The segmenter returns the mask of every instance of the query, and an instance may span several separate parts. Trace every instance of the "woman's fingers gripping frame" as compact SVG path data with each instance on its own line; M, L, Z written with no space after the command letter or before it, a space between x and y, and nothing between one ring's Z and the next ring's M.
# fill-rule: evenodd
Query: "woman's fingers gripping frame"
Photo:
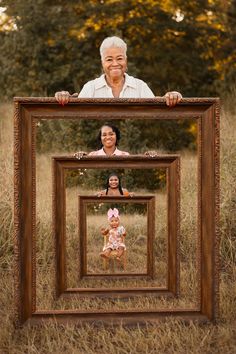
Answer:
M172 92L167 92L164 97L165 97L167 106L172 107L179 103L181 101L182 97L182 96L179 92L175 91L170 91Z
M61 92L56 92L55 95L55 97L59 104L63 105L63 106L69 102L70 94L68 91L59 91Z

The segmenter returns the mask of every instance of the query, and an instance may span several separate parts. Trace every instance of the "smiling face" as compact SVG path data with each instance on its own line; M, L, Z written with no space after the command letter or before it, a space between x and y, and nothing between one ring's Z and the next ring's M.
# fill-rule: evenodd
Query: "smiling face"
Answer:
M101 129L101 141L104 148L109 148L109 149L113 148L115 149L117 139L116 134L112 129L111 127L107 126L103 126Z
M123 49L115 47L111 47L113 48L109 48L104 51L104 55L102 60L102 64L104 72L107 78L112 80L122 78L124 77L124 74L127 68L127 59L126 57Z
M109 221L111 228L117 228L119 225L119 218L117 217L112 217Z
M119 184L119 179L118 177L114 175L115 176L111 176L109 179L109 187L113 189L114 189L118 188Z

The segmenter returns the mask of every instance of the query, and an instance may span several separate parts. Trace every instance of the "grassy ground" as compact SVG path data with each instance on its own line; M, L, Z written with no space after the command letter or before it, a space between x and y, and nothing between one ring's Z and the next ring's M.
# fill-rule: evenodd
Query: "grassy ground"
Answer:
M13 325L13 296L14 292L13 275L13 240L12 236L13 224L13 156L12 105L2 104L0 108L0 177L1 181L0 210L0 271L1 275L0 284L1 289L0 298L0 353L89 353L189 353L232 353L236 352L236 245L236 229L235 212L236 207L235 190L236 162L235 158L236 150L235 143L236 113L228 109L222 112L221 121L221 243L220 247L221 259L220 306L220 316L217 324L200 325L195 322L187 325L177 320L169 319L163 323L141 327L128 328L123 326L105 328L104 326L86 325L79 327L75 325L60 326L56 323L46 324L39 327L33 327L25 326L21 329L15 329ZM80 301L76 300L67 302L63 301L54 304L50 290L53 286L53 274L51 225L50 208L51 194L50 190L51 182L50 171L47 167L48 159L44 156L40 156L37 161L39 170L39 166L43 166L43 177L44 183L39 183L37 192L39 197L37 204L38 215L37 226L37 281L37 307L42 308L49 308L53 305L57 308L77 307L84 308L125 308L130 307L135 308L169 306L176 306L177 300L170 300L155 298L135 299L128 301L116 301L112 303L101 299ZM182 162L181 179L183 196L181 218L181 297L177 304L183 306L192 306L196 299L192 295L196 293L196 283L195 258L193 254L196 247L194 238L190 240L189 235L195 231L196 225L196 219L190 208L194 208L192 201L195 182L190 173L196 163L194 156L185 154L181 156ZM77 230L72 216L75 212L73 200L74 190L67 192L71 205L68 209L67 219L68 247L68 256L73 259L75 254ZM162 275L166 272L165 264L166 250L164 240L162 252L158 255L164 259L157 266ZM70 263L70 281L73 287L77 285L77 280L74 276L75 262ZM156 232L159 242L163 233L163 241L166 232L160 222ZM98 217L95 224L90 227L97 229L103 221ZM124 217L125 226L129 228L130 221ZM158 277L156 281L160 285L162 281ZM99 262L93 262L92 266L97 266ZM130 240L134 240L134 235L130 235ZM39 201L43 194L44 202ZM161 252L159 247L156 252ZM40 171L38 177L40 182ZM96 258L97 249L94 254ZM139 252L138 248L135 253Z

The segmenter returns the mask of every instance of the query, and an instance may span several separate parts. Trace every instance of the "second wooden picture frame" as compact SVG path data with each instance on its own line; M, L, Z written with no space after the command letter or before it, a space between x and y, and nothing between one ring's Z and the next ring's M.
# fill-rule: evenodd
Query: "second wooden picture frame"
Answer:
M116 157L109 158L105 157L85 157L79 160L73 157L53 157L53 169L54 173L53 192L53 217L55 244L56 260L56 293L58 297L62 295L73 295L109 296L109 294L121 296L147 294L154 294L178 296L179 292L179 240L180 196L180 157L177 155L165 155L150 157L151 156L136 155L138 156ZM65 188L66 190L65 175L66 171L76 170L80 169L125 168L133 169L157 169L164 168L167 172L167 208L168 240L167 282L167 287L119 288L67 288L66 251L66 205ZM83 233L86 227L86 213L83 206L80 212L80 225L83 231L80 235L78 242L80 242L81 255L80 260L81 276L85 276L86 262L86 247L84 242ZM149 205L148 217L149 225L148 246L148 269L147 276L152 277L154 257L151 250L153 241L154 227L153 212ZM144 196L128 200L132 203L142 199L153 206L153 197ZM100 198L88 196L81 197L83 202L87 200L101 202Z

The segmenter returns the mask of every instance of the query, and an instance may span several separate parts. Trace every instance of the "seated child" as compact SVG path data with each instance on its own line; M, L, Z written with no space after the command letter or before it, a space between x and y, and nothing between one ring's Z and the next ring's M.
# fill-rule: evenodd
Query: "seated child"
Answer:
M119 176L115 173L111 173L107 179L106 185L106 189L101 191L97 193L97 196L106 196L104 195L113 196L118 196L122 195L127 196L131 196L131 198L134 194L135 193L131 193L126 189L121 187L121 180Z
M126 232L124 227L120 225L120 218L118 209L114 208L115 209L109 209L107 214L110 227L111 228L102 228L101 230L101 234L104 235L109 235L108 241L106 245L104 246L103 250L100 254L101 257L105 258L109 258L112 250L117 250L117 254L116 259L119 261L124 252L126 248L125 244L124 243L124 237L126 236Z

